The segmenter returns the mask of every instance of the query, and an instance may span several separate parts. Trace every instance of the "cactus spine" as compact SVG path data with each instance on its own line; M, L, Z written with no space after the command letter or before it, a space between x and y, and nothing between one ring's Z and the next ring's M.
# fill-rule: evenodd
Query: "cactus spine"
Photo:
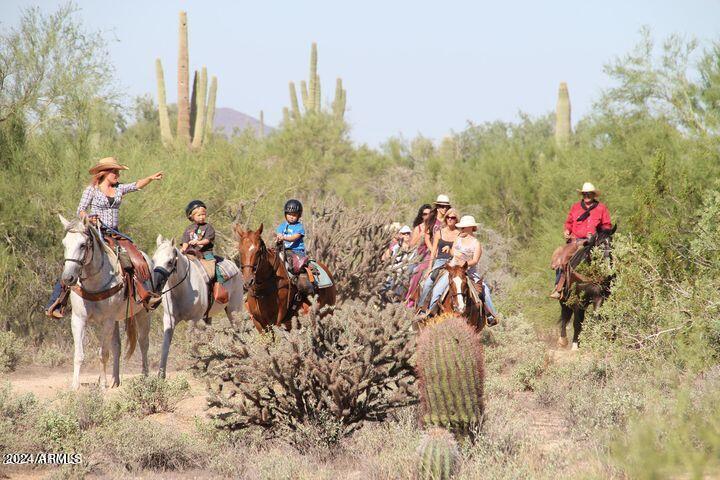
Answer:
M181 143L189 145L190 141L189 82L189 66L188 43L187 16L186 12L181 11L179 15L179 38L178 61L178 98L177 102L178 110L177 137Z
M162 143L165 147L169 147L173 141L173 136L170 128L165 86L164 73L161 61L158 57L156 60L156 72L158 91L158 100L159 122Z
M565 147L569 143L571 134L571 108L567 83L561 82L559 87L557 104L556 109L556 125L555 134L556 144L560 147Z
M346 92L343 88L341 78L337 78L336 83L335 98L332 105L333 112L336 118L343 120L346 106Z
M426 327L419 336L417 368L420 381L420 411L422 423L426 426L432 425L446 428L457 433L472 433L473 428L480 423L483 410L483 384L484 376L483 351L479 336L473 328L462 318L453 317L441 323Z
M445 480L450 479L457 466L459 458L459 452L457 444L452 436L447 430L440 428L431 428L423 437L417 450L419 458L419 462L417 470L417 480Z
M201 148L204 137L204 133L206 122L206 109L207 87L207 71L206 67L202 67L198 83L195 108L196 114L192 144L192 148Z

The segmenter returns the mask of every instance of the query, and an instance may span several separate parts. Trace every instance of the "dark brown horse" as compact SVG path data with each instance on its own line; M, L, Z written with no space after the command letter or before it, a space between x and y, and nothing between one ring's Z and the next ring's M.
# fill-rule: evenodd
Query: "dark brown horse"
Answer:
M268 249L261 237L263 226L262 223L257 231L245 230L239 225L234 228L238 240L237 247L240 258L240 266L245 288L247 292L246 305L256 328L261 333L266 331L272 326L283 326L290 330L292 317L299 311L308 312L311 305L309 299L298 294L297 288L290 280L284 263L276 249ZM336 288L330 272L323 263L317 262L331 277L333 285L327 288L319 289L317 293L317 303L321 307L334 305L336 300Z
M597 233L590 237L584 246L570 259L569 263L565 268L566 279L562 299L560 303L561 310L560 319L560 335L558 341L558 346L564 347L568 345L567 336L567 325L572 317L574 326L572 345L573 351L579 348L579 337L587 308L592 304L597 311L609 294L611 278L606 278L600 282L594 281L577 272L576 269L582 262L589 263L591 258L591 252L594 247L602 250L603 258L611 260L611 239L617 228L615 224L611 230L598 229ZM572 303L568 303L568 298L573 298Z
M470 285L471 279L467 274L467 263L461 266L453 266L446 264L444 268L449 276L449 285L448 292L445 296L440 305L440 311L443 313L459 315L465 318L470 325L475 327L476 331L480 331L486 326L486 317L482 300L479 306L473 297L479 297L479 293L475 295L470 292ZM474 284L475 292L482 291L482 282L478 284Z

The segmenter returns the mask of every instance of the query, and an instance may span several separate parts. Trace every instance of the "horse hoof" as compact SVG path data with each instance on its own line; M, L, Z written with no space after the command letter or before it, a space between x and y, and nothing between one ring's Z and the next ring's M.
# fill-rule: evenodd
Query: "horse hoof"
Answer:
M577 342L573 342L572 345L571 350L575 351L579 349L579 344Z
M560 347L565 347L568 345L568 341L566 337L559 337L557 344Z

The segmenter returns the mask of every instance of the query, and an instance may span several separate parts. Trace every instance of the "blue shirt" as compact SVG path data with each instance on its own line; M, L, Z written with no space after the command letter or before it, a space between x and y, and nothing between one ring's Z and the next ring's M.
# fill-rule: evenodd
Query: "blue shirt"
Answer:
M283 235L288 236L299 234L302 236L293 242L285 241L284 244L285 249L300 253L305 253L305 247L304 241L305 231L302 223L298 222L294 224L290 224L286 221L278 226L276 232Z

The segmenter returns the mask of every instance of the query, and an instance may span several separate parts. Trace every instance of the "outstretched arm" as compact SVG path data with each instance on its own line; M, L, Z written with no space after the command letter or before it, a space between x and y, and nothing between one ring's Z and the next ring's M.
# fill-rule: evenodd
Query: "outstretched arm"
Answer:
M147 177L136 181L136 185L137 189L141 189L143 188L153 181L162 179L164 175L164 172L160 171L156 173Z

